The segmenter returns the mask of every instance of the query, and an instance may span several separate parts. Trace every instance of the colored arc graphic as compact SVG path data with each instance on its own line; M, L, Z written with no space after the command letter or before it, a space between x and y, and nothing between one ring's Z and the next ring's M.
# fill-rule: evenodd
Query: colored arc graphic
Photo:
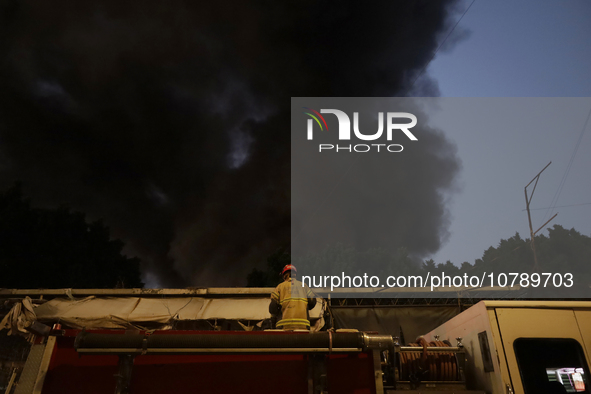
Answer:
M315 113L321 119L325 126L328 132L328 127L325 120L320 113L310 108L304 107L303 108L311 111ZM317 117L312 114L308 112L303 112L306 114L310 116L317 122L321 129L322 131L323 129L322 125Z

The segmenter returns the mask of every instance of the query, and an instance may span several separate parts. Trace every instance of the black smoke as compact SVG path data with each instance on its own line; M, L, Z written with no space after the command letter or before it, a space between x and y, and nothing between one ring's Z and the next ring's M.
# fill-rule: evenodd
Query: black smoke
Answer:
M443 34L453 23L455 1L301 1L297 2L243 1L214 2L101 0L89 1L59 0L52 1L5 0L0 7L0 187L5 188L19 179L35 205L50 207L64 204L87 213L91 219L104 218L115 234L127 242L129 253L141 256L146 279L164 286L243 285L248 272L278 248L290 244L290 155L289 106L291 96L383 96L438 93L436 83L424 75L411 85L433 54ZM432 212L444 212L441 205Z

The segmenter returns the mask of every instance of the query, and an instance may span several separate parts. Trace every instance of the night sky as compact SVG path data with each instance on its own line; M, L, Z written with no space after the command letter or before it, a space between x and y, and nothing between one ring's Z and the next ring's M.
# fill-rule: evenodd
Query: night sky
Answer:
M246 2L121 1L117 0L41 2L10 0L2 2L0 25L0 187L4 190L18 180L35 206L49 208L64 205L87 213L90 220L102 219L127 245L125 253L141 257L143 274L148 286L199 286L244 285L247 273L255 266L263 267L266 256L290 243L290 156L289 105L291 96L362 96L439 95L437 83L422 71L463 10L453 1L387 1L364 3L352 1ZM464 37L460 26L441 50L448 50Z
M463 168L456 178L459 187L447 206L450 212L449 238L432 257L438 264L450 260L457 264L481 258L484 250L518 233L524 238L530 237L523 189L539 171L552 161L541 177L532 200L532 224L535 231L555 214L559 214L548 226L557 224L591 237L591 122L587 122L591 109L591 1L530 0L524 1L502 0L488 1L476 0L459 24L470 35L450 52L439 52L426 71L437 80L442 97L491 97L556 98L557 108L560 98L576 97L567 111L558 113L547 124L552 126L530 130L519 127L498 128L494 131L485 126L476 130L458 130L454 121L446 129L446 135L456 146ZM462 7L467 7L472 1L464 0ZM537 234L549 235L544 229Z

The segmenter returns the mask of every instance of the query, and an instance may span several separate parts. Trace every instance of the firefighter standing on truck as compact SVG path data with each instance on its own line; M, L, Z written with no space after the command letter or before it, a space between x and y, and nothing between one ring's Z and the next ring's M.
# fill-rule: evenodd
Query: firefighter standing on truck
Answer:
M269 306L269 312L273 315L280 315L281 319L276 323L276 327L285 330L310 330L310 324L308 311L314 308L316 304L316 299L310 289L295 278L297 271L294 265L288 264L283 269L281 273L284 281L271 293L271 302Z

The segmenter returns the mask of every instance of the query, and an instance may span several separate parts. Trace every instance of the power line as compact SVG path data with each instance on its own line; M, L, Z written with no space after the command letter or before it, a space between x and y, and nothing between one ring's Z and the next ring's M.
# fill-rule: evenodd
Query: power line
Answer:
M472 1L452 28L448 33L444 39L433 53L431 57L427 63L423 67L417 75L413 81L408 91L410 92L419 78L425 71L440 49L455 29L466 14L473 4L474 4L475 0Z
M576 144L568 165L566 170L562 177L561 182L552 200L542 221L544 221L549 214L553 213L554 208L558 208L555 205L557 202L562 191L567 178L573 163L584 134L587 128L588 123L591 116L591 107L589 112Z
M532 210L541 210L553 208L558 208L571 207L587 205L591 205L591 203L582 203L580 204L574 204L559 206L548 207L529 209ZM521 210L523 211L527 210L525 209Z

